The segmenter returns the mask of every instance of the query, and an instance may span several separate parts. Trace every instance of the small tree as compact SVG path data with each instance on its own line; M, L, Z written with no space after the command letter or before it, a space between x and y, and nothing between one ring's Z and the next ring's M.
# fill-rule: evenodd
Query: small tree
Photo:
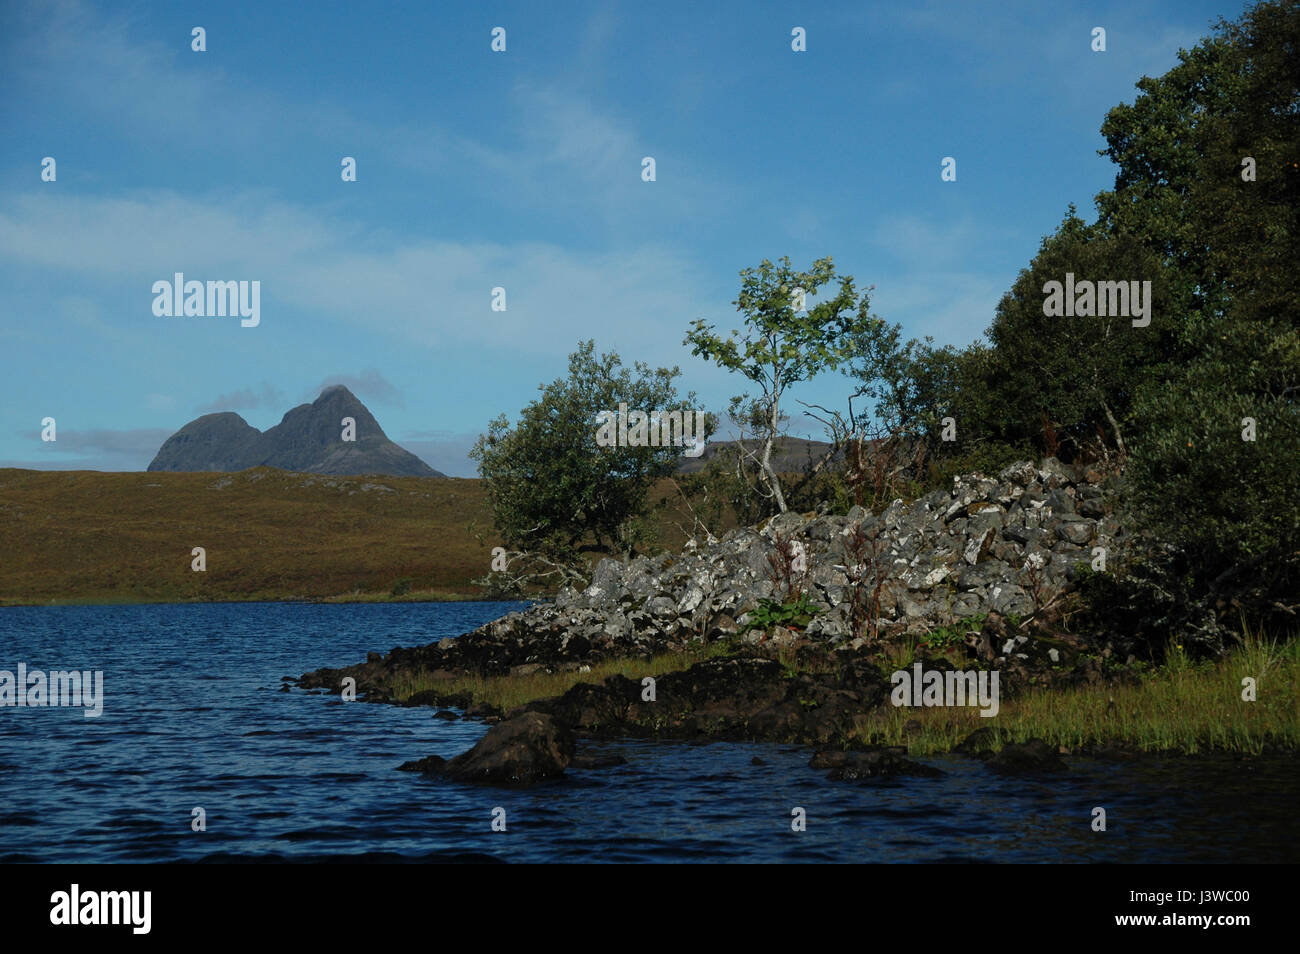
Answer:
M851 275L840 277L838 295L802 311L803 299L815 297L817 290L836 279L831 257L817 260L808 272L796 272L786 256L777 266L765 259L758 268L741 271L742 288L734 304L744 316L745 336L736 328L725 339L701 318L694 322L683 343L692 345L692 354L710 360L729 371L741 373L761 389L758 397L743 395L732 399L732 418L757 427L758 447L750 451L742 441L740 446L757 464L766 493L782 513L788 509L781 482L770 460L782 424L781 402L788 388L825 370L833 370L851 356L853 338L871 322L867 291L857 300Z
M496 528L509 547L571 564L583 550L609 552L617 544L630 551L645 539L644 517L650 485L673 472L684 449L670 446L601 447L597 444L598 415L618 410L620 402L632 410L668 412L695 410L695 395L692 391L682 401L671 382L681 374L678 368L653 370L639 362L629 371L615 352L595 357L593 341L587 340L569 358L569 376L540 387L541 396L522 410L518 425L512 428L504 414L492 421L471 452L485 481ZM713 430L711 417L705 424L705 438Z

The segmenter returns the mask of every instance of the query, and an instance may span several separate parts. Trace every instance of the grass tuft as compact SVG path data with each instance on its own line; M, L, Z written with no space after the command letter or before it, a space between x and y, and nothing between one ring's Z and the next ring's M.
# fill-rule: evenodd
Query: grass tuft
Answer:
M1300 638L1281 643L1255 633L1221 660L1193 662L1176 643L1171 645L1166 664L1145 673L1141 683L1030 690L1011 700L1003 697L997 717L980 717L978 707L886 707L859 718L855 736L865 741L906 746L916 755L950 751L976 728L998 728L1004 742L1021 742L1034 737L1067 749L1108 744L1124 746L1146 752L1179 752L1191 755L1212 750L1257 755L1268 744L1291 751L1300 747ZM1244 677L1256 679L1256 702L1242 700Z
M717 643L680 653L666 653L644 658L625 658L592 663L587 671L536 672L525 675L488 676L466 675L440 679L427 672L396 675L386 686L393 696L393 701L402 703L420 691L432 690L449 695L467 692L476 702L485 702L505 711L530 702L562 695L578 683L599 683L617 674L638 681L648 676L657 678L667 673L683 670L698 662L717 657L724 651Z

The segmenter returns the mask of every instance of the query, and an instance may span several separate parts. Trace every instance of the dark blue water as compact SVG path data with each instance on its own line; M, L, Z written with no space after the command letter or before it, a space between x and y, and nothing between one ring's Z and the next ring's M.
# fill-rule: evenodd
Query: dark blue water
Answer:
M369 651L421 644L466 631L519 605L468 603L363 605L245 604L0 609L0 668L104 670L105 711L95 720L74 708L0 708L0 861L96 862L361 856L419 859L477 856L512 861L1297 861L1296 761L1233 763L1229 760L1072 761L1069 777L1044 781L1002 779L967 759L932 759L947 777L879 783L830 782L807 765L811 751L796 746L619 742L590 745L589 751L622 754L629 763L521 791L469 787L395 770L400 763L434 753L450 758L471 746L486 729L481 723L434 720L429 709L342 702L336 697L280 690L282 676L361 661ZM1093 806L1107 809L1108 832L1090 830ZM791 832L791 808L806 809L807 831ZM192 808L206 810L206 832L191 831ZM506 809L506 832L490 830L496 807Z

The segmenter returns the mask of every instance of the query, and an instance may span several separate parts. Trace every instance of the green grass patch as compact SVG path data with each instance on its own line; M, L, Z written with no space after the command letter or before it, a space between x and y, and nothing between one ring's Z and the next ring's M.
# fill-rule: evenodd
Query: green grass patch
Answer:
M402 703L417 693L430 689L446 695L468 693L476 703L485 702L506 711L529 702L561 695L579 683L599 683L617 674L638 681L648 676L657 678L667 673L685 670L696 663L726 655L730 648L719 642L681 653L665 653L646 658L625 658L594 663L585 671L534 672L526 675L483 676L459 675L449 678L436 677L427 672L396 675L386 686L395 702Z
M1013 699L1002 698L998 716L982 718L977 707L896 707L888 705L859 719L854 735L863 741L906 746L915 755L949 752L975 729L990 727L1000 730L1003 742L1022 742L1034 737L1067 749L1112 743L1146 752L1173 751L1189 754L1213 751L1258 754L1267 743L1290 751L1300 747L1300 639L1282 643L1255 635L1219 661L1192 662L1175 643L1164 665L1146 672L1138 685L1112 684L1093 687L1030 690ZM1244 677L1256 679L1256 702L1242 700Z

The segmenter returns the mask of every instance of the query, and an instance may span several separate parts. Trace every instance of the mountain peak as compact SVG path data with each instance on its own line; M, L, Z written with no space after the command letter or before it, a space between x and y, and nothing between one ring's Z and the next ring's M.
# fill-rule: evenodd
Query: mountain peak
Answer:
M445 477L390 440L366 406L345 385L330 385L310 404L301 404L285 413L280 423L262 433L231 411L208 414L190 422L166 440L149 466L148 471L236 471L258 466L269 466L291 471L348 475L372 475Z
M323 388L313 404L318 404L324 401L331 396L337 396L353 402L360 403L359 399L344 385L340 384L333 384Z

